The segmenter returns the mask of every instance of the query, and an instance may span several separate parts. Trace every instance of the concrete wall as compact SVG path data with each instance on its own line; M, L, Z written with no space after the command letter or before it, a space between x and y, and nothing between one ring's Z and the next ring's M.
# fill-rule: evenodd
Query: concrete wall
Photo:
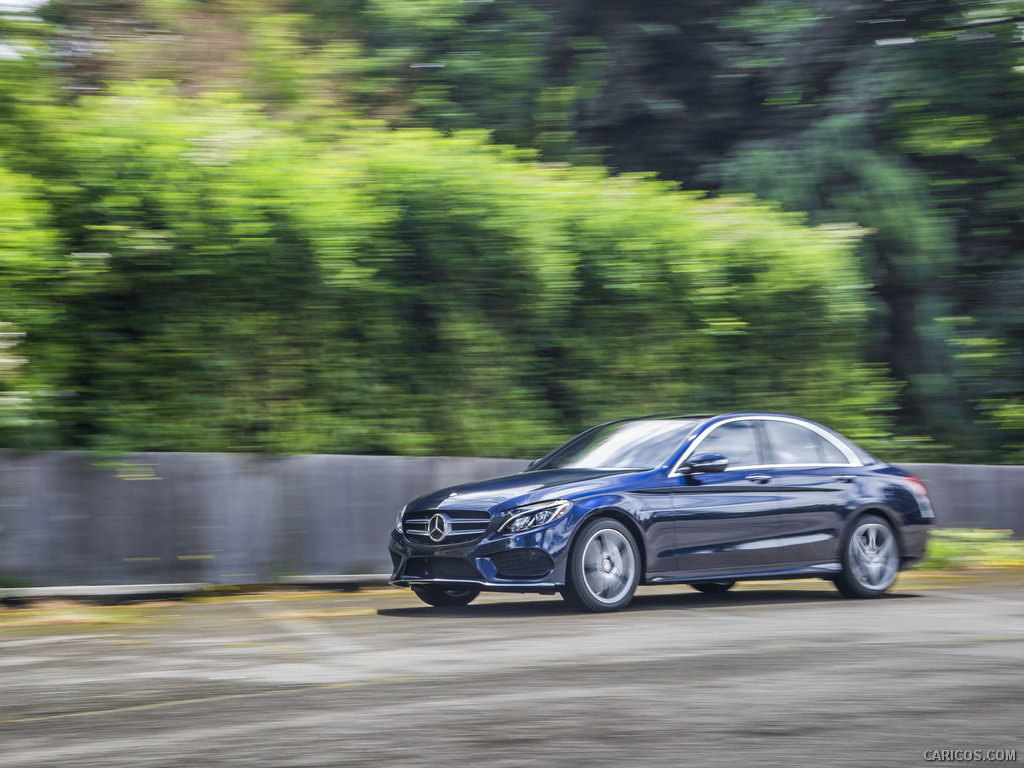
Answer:
M900 464L899 467L922 480L928 489L935 508L938 525L945 527L1004 529L1014 530L1016 537L1024 537L1024 466L935 464Z
M270 582L291 575L382 573L391 570L385 546L397 512L410 499L441 487L521 471L527 462L501 459L431 458L319 455L266 458L224 454L138 454L114 461L72 452L23 455L0 452L0 581L37 586L201 582L217 584ZM903 465L929 485L940 525L1011 529L1024 536L1024 467L944 465Z
M428 458L317 455L265 458L226 454L135 454L129 458L106 462L92 455L60 452L23 456L0 451L0 579L31 586L200 582L218 584L269 582L291 574L390 573L386 544L398 510L413 498L441 487L521 471L528 462L498 459Z

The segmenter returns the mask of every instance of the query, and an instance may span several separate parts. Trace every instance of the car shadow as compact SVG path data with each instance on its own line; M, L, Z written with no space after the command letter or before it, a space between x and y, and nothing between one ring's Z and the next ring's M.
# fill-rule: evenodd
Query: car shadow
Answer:
M719 595L709 595L698 592L672 591L638 595L622 613L665 610L689 610L713 607L743 607L779 604L845 603L861 606L870 601L850 600L841 596L831 586L819 589L746 589ZM575 612L560 598L545 597L541 599L473 603L459 608L438 608L425 605L410 607L379 609L377 615L400 617L437 617L480 618L525 616L596 615ZM892 592L874 600L885 601L921 597L913 592Z
M689 609L693 608L727 606L732 607L771 604L836 603L862 604L866 601L846 599L830 586L825 586L820 589L793 589L773 588L732 591L717 595L711 595L698 592L688 592L638 595L626 610L642 610ZM884 594L876 600L888 600L915 597L919 595L898 592Z

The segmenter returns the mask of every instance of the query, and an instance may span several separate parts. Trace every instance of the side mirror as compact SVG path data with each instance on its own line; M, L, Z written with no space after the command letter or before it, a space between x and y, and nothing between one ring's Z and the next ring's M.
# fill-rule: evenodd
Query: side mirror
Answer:
M720 472L724 471L728 466L730 460L719 454L700 454L691 458L690 461L681 468L683 473L688 475L692 474Z

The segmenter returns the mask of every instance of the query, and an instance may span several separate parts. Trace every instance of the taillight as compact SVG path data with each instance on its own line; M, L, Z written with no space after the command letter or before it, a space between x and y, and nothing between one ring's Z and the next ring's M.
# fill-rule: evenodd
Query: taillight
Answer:
M905 480L907 481L915 495L920 498L930 498L927 490L923 483L917 477L906 477Z
M923 518L934 518L934 513L928 492L924 484L917 478L912 476L903 478L914 495L917 500L920 511Z

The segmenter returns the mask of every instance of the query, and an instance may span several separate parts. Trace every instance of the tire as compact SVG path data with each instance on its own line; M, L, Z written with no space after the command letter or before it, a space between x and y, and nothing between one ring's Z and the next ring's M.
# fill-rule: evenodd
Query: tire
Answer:
M587 612L609 612L624 608L632 599L640 578L641 561L638 547L632 533L622 524L609 518L598 518L584 525L576 536L570 554L563 597L570 606L577 610Z
M837 590L844 596L850 598L873 598L881 596L892 586L899 570L900 558L900 546L897 536L890 523L879 515L867 514L856 519L850 528L843 542L841 557L842 572L834 581Z
M461 588L446 587L441 585L413 585L412 589L416 596L429 605L436 607L459 607L467 605L479 595L480 589L475 587Z
M712 595L723 594L729 590L735 585L736 581L715 581L691 583L690 586L702 593Z

